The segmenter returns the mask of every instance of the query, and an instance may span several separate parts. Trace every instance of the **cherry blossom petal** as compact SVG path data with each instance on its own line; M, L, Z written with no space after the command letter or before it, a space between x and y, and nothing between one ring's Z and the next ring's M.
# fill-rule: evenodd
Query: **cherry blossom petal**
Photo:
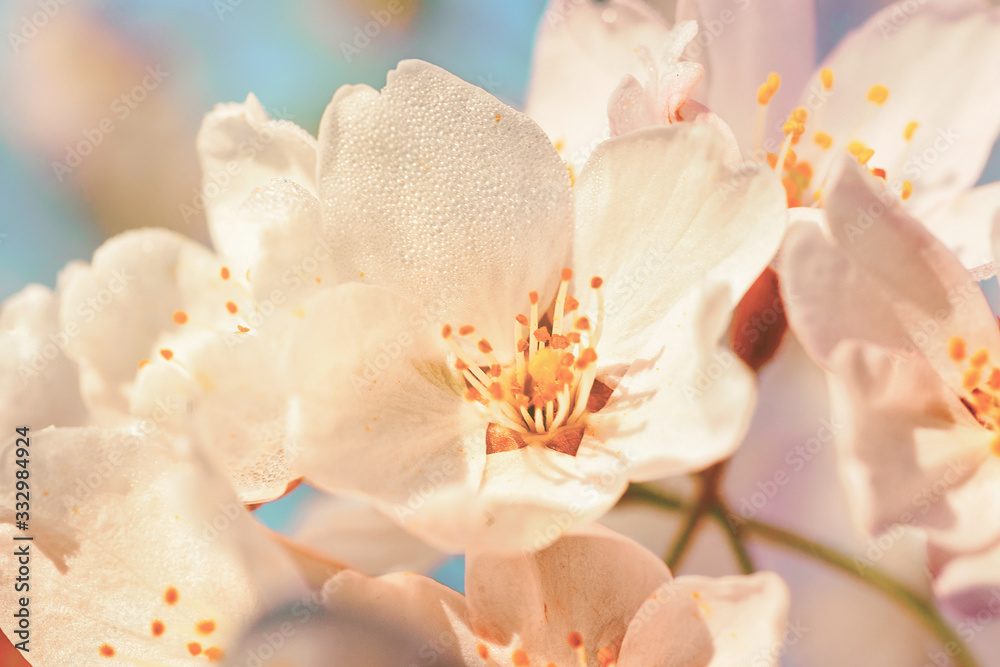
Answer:
M677 21L698 20L701 34L686 50L685 56L706 65L706 77L696 98L727 122L744 151L750 151L758 106L756 89L766 81L771 71L781 75L781 86L769 106L769 127L780 128L799 92L803 89L815 63L815 3L795 0L757 0L753 2L725 0L681 0L677 6ZM775 136L777 131L769 131L768 136Z
M346 284L320 294L310 301L291 343L288 368L297 393L296 436L301 448L299 468L316 486L333 493L366 495L376 500L400 523L417 513L440 488L458 484L471 496L483 476L486 423L464 397L465 383L449 366L439 328L425 310L379 287L356 284Z
M939 549L931 549L932 558L935 563L934 591L936 596L949 607L973 619L984 610L994 617L1000 616L1000 542L977 552L969 553L953 553Z
M157 354L139 370L131 394L130 413L144 420L145 425L190 434L205 444L207 451L229 475L235 489L245 503L266 502L282 496L299 477L292 467L297 449L289 432L288 415L288 396L284 389L281 359L284 349L272 336L190 330L166 333L159 338L155 348L172 350L170 361Z
M955 391L962 392L966 367L951 357L950 340L960 335L970 355L982 349L995 359L1000 359L1000 335L983 293L958 260L871 177L849 160L826 198L828 224L836 245L824 244L817 231L804 226L791 231L786 242L781 271L782 284L791 323L808 350L823 360L841 339L867 340L909 356L921 352Z
M996 249L990 250L991 230L995 229L1000 222L1000 183L991 183L962 192L944 208L923 220L928 229L957 255L965 267L971 270L988 263L998 256ZM996 246L995 237L992 246Z
M772 258L784 232L786 216L785 196L773 173L747 164L746 170L736 174L723 165L727 142L717 131L701 125L684 124L646 129L605 142L594 154L574 187L578 218L574 249L574 269L579 282L598 276L604 279L605 309L598 350L602 365L629 364L650 341L655 327L675 309L683 296L709 277L728 283L736 300L745 292ZM582 315L597 312L593 290L578 288Z
M323 224L319 201L306 189L287 179L274 179L265 186L254 189L243 203L235 211L241 221L249 226L246 235L257 234L257 241L246 275L255 299L259 322L268 326L286 326L282 324L271 325L270 321L280 322L284 316L301 306L310 295L320 289L336 284L337 274L333 259L334 249Z
M777 574L762 571L753 575L712 578L700 576L685 576L677 578L647 602L638 616L629 626L621 651L620 664L624 667L655 664L684 666L699 664L720 667L737 664L778 665L779 645L788 614L789 598L788 588ZM694 601L690 606L673 600Z
M618 384L604 408L590 417L589 427L594 436L628 463L628 476L635 481L651 480L671 475L698 471L730 455L739 444L750 422L756 398L754 375L734 353L720 343L729 324L734 304L726 286L716 284L708 289L695 291L684 298L650 337L649 344Z
M109 240L96 251L90 269L77 271L63 288L60 307L61 326L79 328L79 334L71 338L66 347L66 355L80 363L84 397L90 408L127 411L130 388L140 363L158 355L166 358L173 353L154 347L162 334L184 328L194 330L235 331L252 309L249 291L236 275L229 279L228 269L204 247L178 234L159 229L145 229L124 233Z
M0 524L0 532L9 544L26 545L31 554L31 662L37 667L77 664L96 665L121 661L183 665L192 659L192 644L206 657L219 659L255 614L286 596L305 592L293 565L271 546L247 513L219 479L207 473L189 453L161 439L148 438L129 431L91 428L30 431L31 511L30 530L22 532L9 523ZM9 619L19 605L14 587L6 587L0 596L4 616ZM5 507L14 507L14 476L0 480ZM16 443L10 442L3 452L3 470L15 470ZM4 572L17 572L18 561L12 548L0 556ZM33 541L11 542L11 537L32 535Z
M646 66L636 52L638 47L649 53L658 53L669 33L669 25L646 3L635 0L613 0L599 3L592 0L552 0L542 17L536 41L526 106L526 111L545 131L570 165L578 172L598 143L609 137L608 100L625 75L644 79Z
M976 183L1000 129L1000 116L994 112L1000 101L1000 93L994 73L1000 66L1000 11L976 0L933 0L917 3L897 3L871 16L864 25L843 39L821 66L833 73L833 86L828 92L818 85L819 74L800 100L813 113L798 153L811 162L818 185L851 142L859 142L874 152L866 166L884 168L890 190L898 196L908 187L913 191L904 207L920 218L940 212L954 199ZM833 140L833 148L824 151L811 140L817 130L827 133ZM950 234L941 238L951 246Z
M527 292L537 289L544 299L553 297L560 270L567 261L572 220L568 170L542 131L527 116L508 107L484 91L422 61L404 61L387 76L387 86L380 92L363 85L340 88L325 112L320 129L320 189L324 215L334 232L335 263L344 278L379 284L417 302L439 308L442 315L456 325L471 324L488 340L509 340L512 318L526 307Z
M73 426L85 424L89 416L80 395L79 376L76 364L66 357L63 350L76 329L60 329L58 297L48 289L39 285L30 285L3 303L0 313L0 433L9 434L17 427Z
M971 414L921 357L901 358L892 351L856 341L846 341L837 348L830 361L835 412L848 425L840 439L844 458L842 465L852 505L863 526L872 533L882 532L895 523L925 527L932 541L955 548L973 549L1000 536L1000 522L991 507L1000 500L1000 489L996 483L1000 470L1000 462L990 460L990 444L996 435L976 423Z
M510 645L515 643L541 664L550 661L559 664L573 664L577 655L570 643L570 633L578 633L592 661L601 648L618 649L629 624L649 595L670 578L670 573L661 560L634 542L600 526L592 525L564 537L543 551L503 557L474 551L467 556L466 588L472 626L478 636L493 644ZM607 575L628 572L628 578Z
M421 501L419 512L397 512L404 518L407 528L446 548L457 549L461 547L502 553L542 549L579 524L599 517L611 508L629 484L628 462L621 456L592 437L585 434L575 457L535 445L516 450L490 454L487 458L481 485L474 497L467 488L457 487L439 489Z
M242 218L238 209L255 188L265 186L275 177L290 179L315 196L316 191L317 144L314 137L293 123L282 120L272 120L254 95L250 93L244 103L220 104L205 117L197 138L197 148L202 168L202 193L205 211L214 245L228 259L241 266L247 266L254 255L257 239L256 222Z

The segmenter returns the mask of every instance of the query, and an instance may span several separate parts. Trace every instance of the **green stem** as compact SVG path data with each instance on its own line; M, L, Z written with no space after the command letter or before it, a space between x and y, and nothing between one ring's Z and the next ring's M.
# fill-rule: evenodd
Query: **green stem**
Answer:
M905 584L874 567L861 572L850 557L838 551L763 521L740 518L740 528L736 529L729 520L730 514L723 504L717 503L710 511L737 538L743 534L748 534L802 554L831 566L880 590L912 614L946 647L950 647L957 653L953 658L956 667L979 667L977 662L970 651L940 615L930 600L908 588ZM632 487L626 497L644 501L675 512L687 512L696 509L681 499L661 490L643 485L631 485L644 487L634 492ZM741 556L741 566L745 567Z
M743 574L750 574L756 571L755 565L746 547L741 531L732 524L729 519L730 514L726 507L716 506L711 511L712 516L721 524L728 541L738 561Z
M664 560L671 571L676 571L692 540L698 526L705 515L706 508L699 506L687 514L685 523L681 531L675 539Z

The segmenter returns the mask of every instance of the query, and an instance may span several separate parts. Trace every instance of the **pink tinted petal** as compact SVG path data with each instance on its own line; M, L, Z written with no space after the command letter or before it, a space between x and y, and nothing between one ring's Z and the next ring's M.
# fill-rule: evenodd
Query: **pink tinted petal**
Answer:
M472 625L478 635L493 643L508 644L516 637L529 656L541 656L540 663L574 664L576 656L569 643L571 632L579 633L592 659L602 647L618 648L629 622L649 595L670 578L670 573L660 559L634 542L600 526L592 525L575 534L569 534L543 551L507 557L472 551L467 557L466 587ZM620 578L616 573L628 572L628 578Z
M873 345L850 341L840 344L831 359L834 414L847 424L839 440L844 458L842 465L849 497L865 529L877 533L896 523L924 527L934 541L971 549L1000 535L1000 521L990 509L1000 496L1000 488L990 488L989 479L998 473L989 451L994 434L978 425L960 401L919 355L908 359Z

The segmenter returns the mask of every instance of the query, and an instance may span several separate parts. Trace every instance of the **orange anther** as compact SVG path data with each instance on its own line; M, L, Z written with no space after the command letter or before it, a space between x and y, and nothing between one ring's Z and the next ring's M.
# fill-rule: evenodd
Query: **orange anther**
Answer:
M543 327L539 327L532 334L535 340L542 342L546 342L550 340L551 336L547 328Z
M912 139L914 133L920 124L916 121L909 122L904 130L904 138L908 141Z
M529 663L529 659L526 653L522 649L518 649L512 652L512 663L517 667L526 667Z
M227 310L230 314L234 314L238 312L238 308L236 304L232 301L228 301L225 305Z
M565 366L572 366L575 360L574 354L566 352L560 359L560 363Z
M564 313L569 313L575 311L579 307L579 303L577 299L570 295L567 295L564 305Z
M980 368L986 365L989 360L989 352L985 348L977 351L970 358L970 364L976 368Z
M237 331L240 333L246 333L250 331L250 329L249 328L242 325L237 325Z
M569 633L567 640L571 648L575 649L583 646L583 639L582 634L576 631L573 631Z
M200 622L196 625L197 631L201 634L206 635L210 634L215 631L216 625L213 620L205 620Z
M987 380L987 384L991 389L996 390L1000 390L1000 368L993 368Z
M151 363L152 362L148 359L143 359L139 362L138 367L138 369L142 369L145 366Z
M781 79L778 74L773 72L768 75L766 82L759 86L757 93L757 100L760 105L767 105L778 90L780 86Z
M102 644L99 650L100 654L104 657L113 657L115 654L115 650L110 645L106 644Z
M566 334L568 340L573 343L581 343L581 338L580 333L575 331L571 331Z
M825 90L829 90L832 88L834 80L833 72L829 68L825 68L821 70L820 75L821 82Z
M461 359L457 359L454 365L457 370L462 371L466 370L470 367Z
M444 339L450 338L452 334L452 326L447 324L442 327L442 332L441 334Z
M485 339L482 339L478 342L477 346L480 351L485 354L491 353L493 349L489 342Z
M198 642L191 642L187 644L187 649L192 656L199 656L202 652L202 645Z
M480 642L477 646L477 653L479 657L485 660L489 658L489 650L487 646Z
M599 289L603 284L603 280L600 276L596 276L591 279L591 289Z
M880 105L885 102L889 94L889 90L884 85L878 84L870 88L867 94L867 99L875 104Z
M220 274L223 280L228 280L230 277L230 271L227 266L226 268L224 265L221 269Z
M766 153L766 160L769 166L773 169L777 166L778 155L774 153Z
M177 589L173 587L169 587L164 594L164 601L169 605L173 605L177 603L179 596Z
M494 399L498 400L502 400L504 396L503 388L499 382L493 382L488 389L490 394Z
M577 330L582 331L589 330L590 326L589 319L586 317L580 317L575 321L574 326Z
M530 291L529 294L529 301L531 305L536 305L539 301L539 296L537 291Z
M563 335L556 334L552 336L550 344L551 347L556 350L565 349L569 347L570 343L567 337Z
M479 392L475 389L470 387L465 390L464 396L467 400L472 401L480 401L481 398Z
M528 318L524 315L522 314L518 314L515 318L517 322L523 326L528 326L529 322Z
M165 360L169 361L174 357L172 350L168 349L160 349L160 354Z
M824 132L820 131L816 132L813 138L815 143L824 149L828 149L832 146L833 140L831 136Z
M502 373L502 368L500 364L492 364L489 369L489 375L493 377L499 377Z
M903 181L900 195L902 200L905 201L911 196L913 187L911 181Z
M458 333L462 336L466 336L471 334L475 332L475 327L470 325L464 325L459 328Z
M159 620L154 620L151 627L151 631L153 635L158 637L162 635L165 631L165 626L163 622Z
M561 272L561 280L567 282L571 280L573 276L573 271L569 268L563 268Z
M183 310L175 311L172 317L174 323L181 325L187 323L188 319L188 315Z
M885 169L877 168L872 169L872 174L880 179L885 180L886 178L886 174Z
M951 338L948 343L948 352L951 359L955 361L961 361L965 358L966 352L965 340L957 336Z
M522 353L528 350L529 342L527 338L522 338L517 341L516 350Z
M225 656L221 648L215 647L210 647L206 649L204 654L209 662L216 662L222 659Z

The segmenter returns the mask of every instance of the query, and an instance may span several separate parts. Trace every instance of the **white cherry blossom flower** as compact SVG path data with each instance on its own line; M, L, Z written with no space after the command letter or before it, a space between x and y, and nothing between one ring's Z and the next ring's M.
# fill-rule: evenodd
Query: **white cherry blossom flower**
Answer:
M811 355L830 372L834 410L847 425L838 438L853 506L865 528L876 533L898 523L925 528L932 545L958 552L979 551L1000 539L1000 523L993 509L1000 496L1000 470L997 396L1000 391L1000 331L981 290L959 261L897 202L886 201L884 189L856 165L848 164L825 198L830 238L809 224L794 226L783 249L780 273L790 324Z
M307 304L290 347L302 472L321 489L373 498L392 516L445 550L488 542L502 548L542 547L568 527L603 513L630 481L700 468L731 454L745 427L754 395L752 375L719 345L736 300L770 259L784 228L784 200L773 174L755 169L734 174L724 164L725 140L708 127L655 128L610 141L598 149L572 188L565 166L540 129L525 116L436 67L413 61L401 63L381 93L362 85L339 90L324 117L320 132L319 191L336 254L333 263L349 283L316 295Z

